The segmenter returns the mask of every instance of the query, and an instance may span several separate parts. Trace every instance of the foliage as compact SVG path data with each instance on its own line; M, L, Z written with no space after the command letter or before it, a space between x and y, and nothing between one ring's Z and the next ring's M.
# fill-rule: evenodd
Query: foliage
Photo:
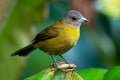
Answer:
M107 71L104 76L103 80L120 80L120 66L116 66L112 68Z
M92 68L94 69L81 70L80 69L77 73L82 77L83 77L84 80L102 80L106 71L107 70L101 69L96 69Z
M85 80L120 80L120 73L119 75L120 71L120 66L115 66L117 67L114 67L110 69L107 70L103 69L99 69L95 68L84 70L79 70L77 73Z
M34 25L35 24L37 24L42 21L44 17L42 16L44 12L45 12L46 4L46 0L41 0L37 1L31 0L16 0L8 1L10 0L5 0L8 4L6 2L6 5L1 7L0 9L3 8L7 8L8 12L7 10L6 13L3 12L5 16L0 15L1 18L0 19L3 17L4 18L0 21L5 20L4 23L5 25L1 25L2 29L0 31L0 47L1 45L0 52L0 80L14 80L18 79L18 76L20 76L23 68L25 64L25 58L19 58L11 57L10 55L17 49L21 47L30 41L30 36L33 36L33 32L32 32L30 27ZM0 1L1 4L1 1L5 1L3 0ZM12 6L13 9L11 9ZM0 24L4 24L2 23L0 23ZM39 16L40 14L41 16ZM7 78L6 76L7 74ZM9 8L10 7L10 10Z
M74 72L73 73L71 76L69 73L59 72L59 75L57 70L53 71L49 68L46 69L37 74L27 78L24 80L119 80L120 78L120 73L119 75L120 71L120 66L115 66L117 67L114 67L108 70L103 69L91 68L93 69L80 70L76 72L78 73ZM69 76L65 78L63 76Z
M55 71L53 70L50 69L52 68L48 68L44 70L37 74L32 76L25 79L23 80L83 80L77 73L73 72L65 72L59 71L56 69Z

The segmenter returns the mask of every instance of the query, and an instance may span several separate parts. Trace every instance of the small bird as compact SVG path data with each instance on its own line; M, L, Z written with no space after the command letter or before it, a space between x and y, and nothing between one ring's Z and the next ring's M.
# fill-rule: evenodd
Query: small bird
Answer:
M73 10L71 10L67 12L63 17L63 18L52 25L45 29L39 33L37 35L33 40L33 42L27 46L18 50L19 51L14 52L11 56L17 56L15 55L22 56L27 56L29 53L38 48L43 51L49 54L51 57L53 61L55 67L58 67L58 64L55 58L54 59L54 55L58 55L67 63L68 63L67 60L61 55L63 54L71 49L77 42L79 38L80 34L80 29L81 23L86 22L88 22L88 20L82 16L82 15L79 11Z

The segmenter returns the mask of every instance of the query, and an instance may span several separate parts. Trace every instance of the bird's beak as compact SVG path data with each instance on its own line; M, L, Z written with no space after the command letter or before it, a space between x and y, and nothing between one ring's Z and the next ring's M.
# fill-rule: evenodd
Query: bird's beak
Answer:
M88 21L85 17L82 17L77 21L82 23L83 22L88 22Z

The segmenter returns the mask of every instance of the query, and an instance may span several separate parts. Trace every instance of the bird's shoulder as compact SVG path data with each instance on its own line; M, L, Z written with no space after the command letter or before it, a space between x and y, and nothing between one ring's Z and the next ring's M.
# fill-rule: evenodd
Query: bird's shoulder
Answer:
M59 21L50 26L45 29L39 33L38 33L34 39L34 43L38 43L37 42L45 40L56 37L57 36L58 36L65 26L64 25L61 21Z

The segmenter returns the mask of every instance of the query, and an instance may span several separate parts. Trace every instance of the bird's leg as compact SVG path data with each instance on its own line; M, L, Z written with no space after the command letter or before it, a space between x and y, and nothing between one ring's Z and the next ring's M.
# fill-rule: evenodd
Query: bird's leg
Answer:
M58 69L58 64L56 60L53 55L51 55L52 61L53 59L54 67L57 67Z
M59 55L65 62L69 64L69 62L61 55Z
M66 63L69 65L70 68L70 63L61 55L59 55L65 62Z

